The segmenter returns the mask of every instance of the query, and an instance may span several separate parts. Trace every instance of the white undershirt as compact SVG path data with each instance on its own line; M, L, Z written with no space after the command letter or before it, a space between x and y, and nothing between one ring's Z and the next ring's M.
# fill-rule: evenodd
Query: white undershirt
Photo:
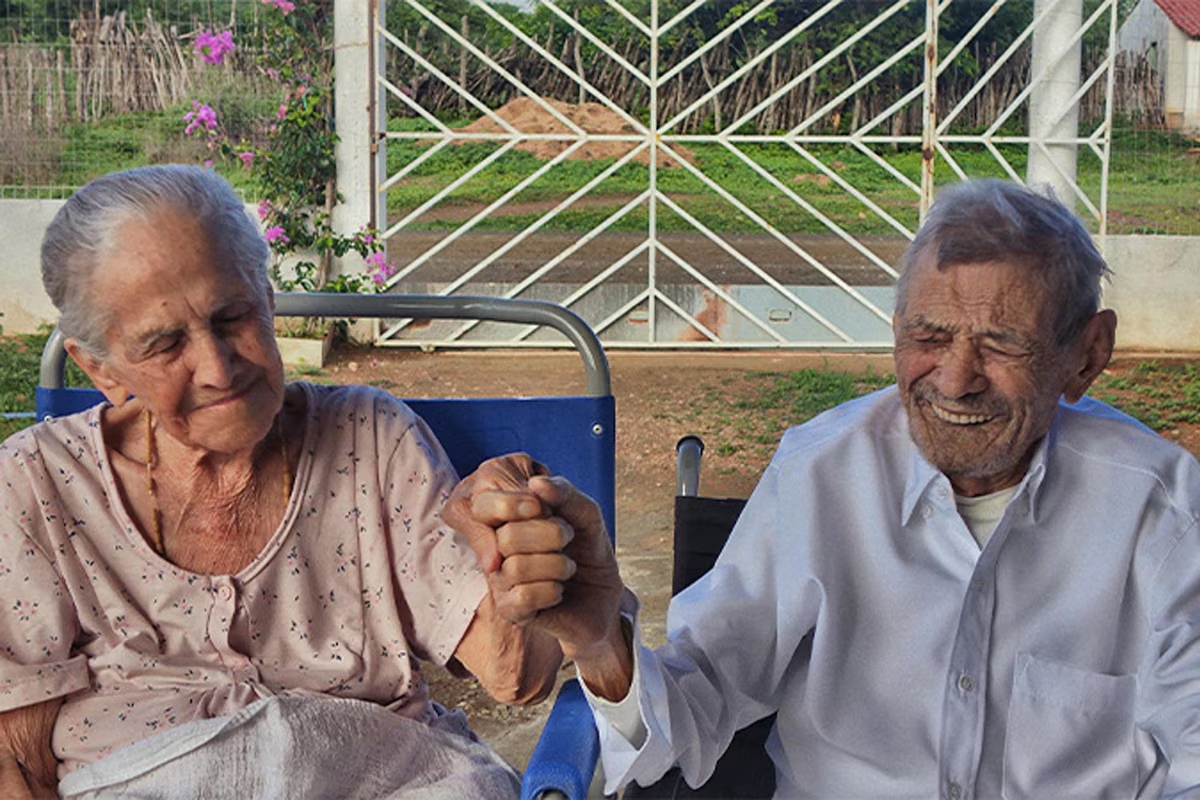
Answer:
M1016 493L1019 487L1014 486L990 494L973 497L955 495L957 510L981 549L997 526L1008 503Z

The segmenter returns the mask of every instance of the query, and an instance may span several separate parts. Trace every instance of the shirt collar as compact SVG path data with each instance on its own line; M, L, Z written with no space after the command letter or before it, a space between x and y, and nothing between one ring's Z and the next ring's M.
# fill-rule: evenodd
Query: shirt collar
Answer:
M909 435L909 442L911 449L910 468L902 503L901 524L907 527L916 511L931 488L939 484L950 490L949 479L925 459ZM1036 520L1040 490L1044 481L1049 451L1057 437L1062 413L1061 403L1048 432L1035 446L1028 470L1010 504L1023 496L1028 496L1030 518Z

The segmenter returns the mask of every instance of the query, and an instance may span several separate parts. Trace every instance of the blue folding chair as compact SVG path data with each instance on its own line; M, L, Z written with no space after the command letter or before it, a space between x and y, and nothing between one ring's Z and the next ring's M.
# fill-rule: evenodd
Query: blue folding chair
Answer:
M596 334L573 312L549 302L481 297L277 293L275 315L350 318L483 320L545 326L563 334L582 357L586 378L586 396L409 399L405 401L431 426L460 475L470 474L485 459L513 452L526 452L594 498L600 506L610 535L615 529L615 407L607 361ZM563 684L524 774L522 800L581 799L586 797L598 757L599 743L592 716L577 680L572 679ZM43 351L36 397L38 420L81 411L104 400L98 390L64 386L66 356L61 333L55 330Z

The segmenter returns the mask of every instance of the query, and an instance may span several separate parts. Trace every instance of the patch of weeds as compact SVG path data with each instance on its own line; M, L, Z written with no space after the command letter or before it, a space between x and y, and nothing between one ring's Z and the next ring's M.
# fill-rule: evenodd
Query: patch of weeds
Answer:
M1122 374L1105 374L1099 378L1090 393L1094 397L1117 407L1157 431L1167 430L1182 424L1200 424L1200 363L1192 361L1163 363L1156 361L1144 361L1135 365Z

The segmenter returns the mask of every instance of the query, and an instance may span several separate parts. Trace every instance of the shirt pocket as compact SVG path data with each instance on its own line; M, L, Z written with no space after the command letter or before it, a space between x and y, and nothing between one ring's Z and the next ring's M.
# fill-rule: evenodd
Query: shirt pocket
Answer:
M1133 714L1137 682L1133 675L1105 675L1026 654L1018 654L1007 725L1004 759L1003 794L1005 798L1103 798L1132 797L1136 794L1138 777Z

